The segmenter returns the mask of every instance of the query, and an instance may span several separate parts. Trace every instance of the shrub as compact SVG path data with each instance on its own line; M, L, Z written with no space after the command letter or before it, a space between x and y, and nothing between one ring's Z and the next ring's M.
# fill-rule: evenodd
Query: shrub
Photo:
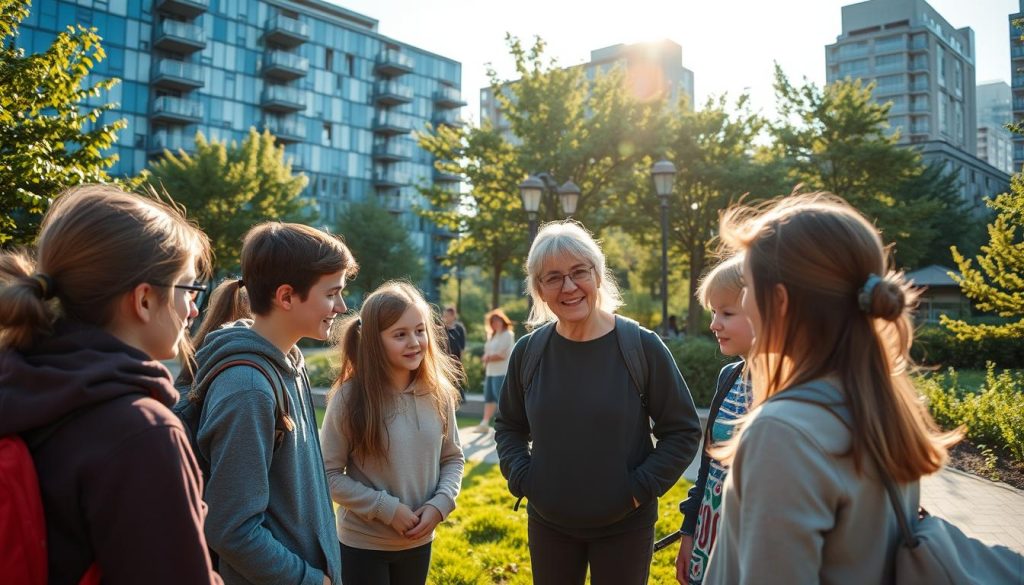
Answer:
M333 358L333 352L322 352L305 357L305 362L311 385L315 387L330 387L333 383L337 374L338 365Z
M959 385L959 379L952 368L944 375L918 378L917 383L937 423L946 428L964 425L969 439L976 444L998 446L1017 461L1024 461L1024 376L1007 371L996 372L993 364L989 362L984 383L977 391L964 391Z
M955 334L941 326L929 325L920 328L915 334L915 341L910 353L917 363L947 367L971 369L984 369L989 361L1002 368L1024 368L1024 339L1016 338L991 338L976 340L959 339Z
M716 388L718 375L723 366L738 359L731 356L724 356L720 351L717 343L704 336L692 336L679 340L669 340L668 346L688 386L696 405L702 407L710 407Z

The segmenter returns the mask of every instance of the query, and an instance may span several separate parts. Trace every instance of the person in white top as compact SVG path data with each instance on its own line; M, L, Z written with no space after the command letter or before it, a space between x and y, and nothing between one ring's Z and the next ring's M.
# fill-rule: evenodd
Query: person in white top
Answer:
M487 334L482 361L485 365L484 404L483 418L479 428L487 430L496 412L501 389L508 369L509 358L514 344L514 334L512 330L512 322L501 308L496 308L485 315L485 329Z

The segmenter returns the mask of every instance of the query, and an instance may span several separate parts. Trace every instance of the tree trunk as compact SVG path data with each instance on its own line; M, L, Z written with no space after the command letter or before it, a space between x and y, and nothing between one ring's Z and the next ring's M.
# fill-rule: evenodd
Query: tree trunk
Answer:
M495 263L492 267L492 284L491 309L499 308L500 304L500 287L502 268L502 263Z
M705 246L703 241L691 250L690 256L691 260L689 286L689 300L686 325L686 332L689 337L698 334L701 323L701 319L703 308L696 297L699 280L703 273L705 260Z

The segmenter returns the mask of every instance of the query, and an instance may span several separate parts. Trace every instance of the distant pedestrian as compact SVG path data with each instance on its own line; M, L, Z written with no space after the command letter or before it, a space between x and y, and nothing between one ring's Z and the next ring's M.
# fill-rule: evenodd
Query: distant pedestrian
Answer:
M578 222L552 222L541 228L528 254L526 283L533 300L530 324L537 327L514 346L495 421L496 439L501 470L513 495L528 498L528 540L535 585L581 585L589 571L592 585L639 585L647 582L652 555L658 498L675 484L698 450L701 428L691 396L670 352L657 334L613 313L623 302L601 250L591 235ZM658 444L652 442L650 420Z
M160 361L188 355L187 325L198 313L195 302L210 261L209 239L170 206L103 184L76 187L57 197L43 219L34 254L11 251L0 254L0 436L21 433L31 451L43 505L48 573L42 581L59 585L85 582L166 584L221 583L212 566L203 530L206 508L201 499L203 486L199 467L181 423L169 408L179 399L169 371ZM24 503L4 500L5 513Z
M485 315L484 321L487 338L485 343L482 361L485 365L484 396L484 408L483 417L479 427L483 430L489 430L492 419L496 411L501 389L508 369L509 359L515 340L512 328L513 324L511 320L501 308L496 308Z
M667 333L669 339L682 339L682 333L678 326L677 322L677 318L675 315L671 315L668 320L668 324Z
M465 327L458 319L458 314L455 306L447 306L443 311L442 316L447 340L446 347L447 352L454 358L458 366L459 374L457 383L460 395L460 402L465 402L465 388L466 378L463 361L463 356L467 343L467 332Z
M740 361L726 365L720 372L706 425L704 437L705 446L696 480L679 509L684 515L680 547L676 562L676 577L680 584L701 585L710 555L715 543L721 514L722 492L727 469L721 462L710 457L706 449L713 444L722 443L729 439L736 428L736 423L748 412L752 398L749 385L742 375L745 358L752 346L753 331L741 305L743 289L742 256L733 256L713 267L701 281L697 293L698 300L712 315L711 327L723 355L741 357Z
M755 331L750 360L753 388L753 411L731 441L711 453L731 466L726 481L721 528L704 582L713 585L752 582L770 583L893 584L894 555L901 536L881 475L889 476L898 487L907 519L918 515L920 477L940 470L947 457L947 447L958 438L956 433L940 434L907 375L913 330L911 312L917 294L900 274L892 271L878 230L847 202L825 193L782 198L760 209L734 208L724 214L719 234L730 249L745 255L743 307Z
M452 360L444 353L441 330L421 293L409 283L389 282L368 296L358 314L344 322L341 340L341 373L329 400L321 434L328 480L334 501L340 505L336 533L341 543L343 583L358 585L423 585L427 578L435 526L452 513L460 489L464 465L455 412L458 397Z

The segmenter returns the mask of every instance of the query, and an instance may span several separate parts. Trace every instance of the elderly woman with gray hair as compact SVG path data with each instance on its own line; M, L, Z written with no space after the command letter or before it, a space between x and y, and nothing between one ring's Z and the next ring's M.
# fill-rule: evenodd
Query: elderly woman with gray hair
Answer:
M598 243L578 222L566 221L543 225L528 254L526 284L534 303L528 324L535 328L515 345L501 394L495 428L500 467L513 496L528 498L528 535L534 584L543 585L583 585L589 565L592 585L629 585L647 583L653 547L658 498L674 485L697 452L702 432L690 393L668 349L656 334L615 313L623 302Z

